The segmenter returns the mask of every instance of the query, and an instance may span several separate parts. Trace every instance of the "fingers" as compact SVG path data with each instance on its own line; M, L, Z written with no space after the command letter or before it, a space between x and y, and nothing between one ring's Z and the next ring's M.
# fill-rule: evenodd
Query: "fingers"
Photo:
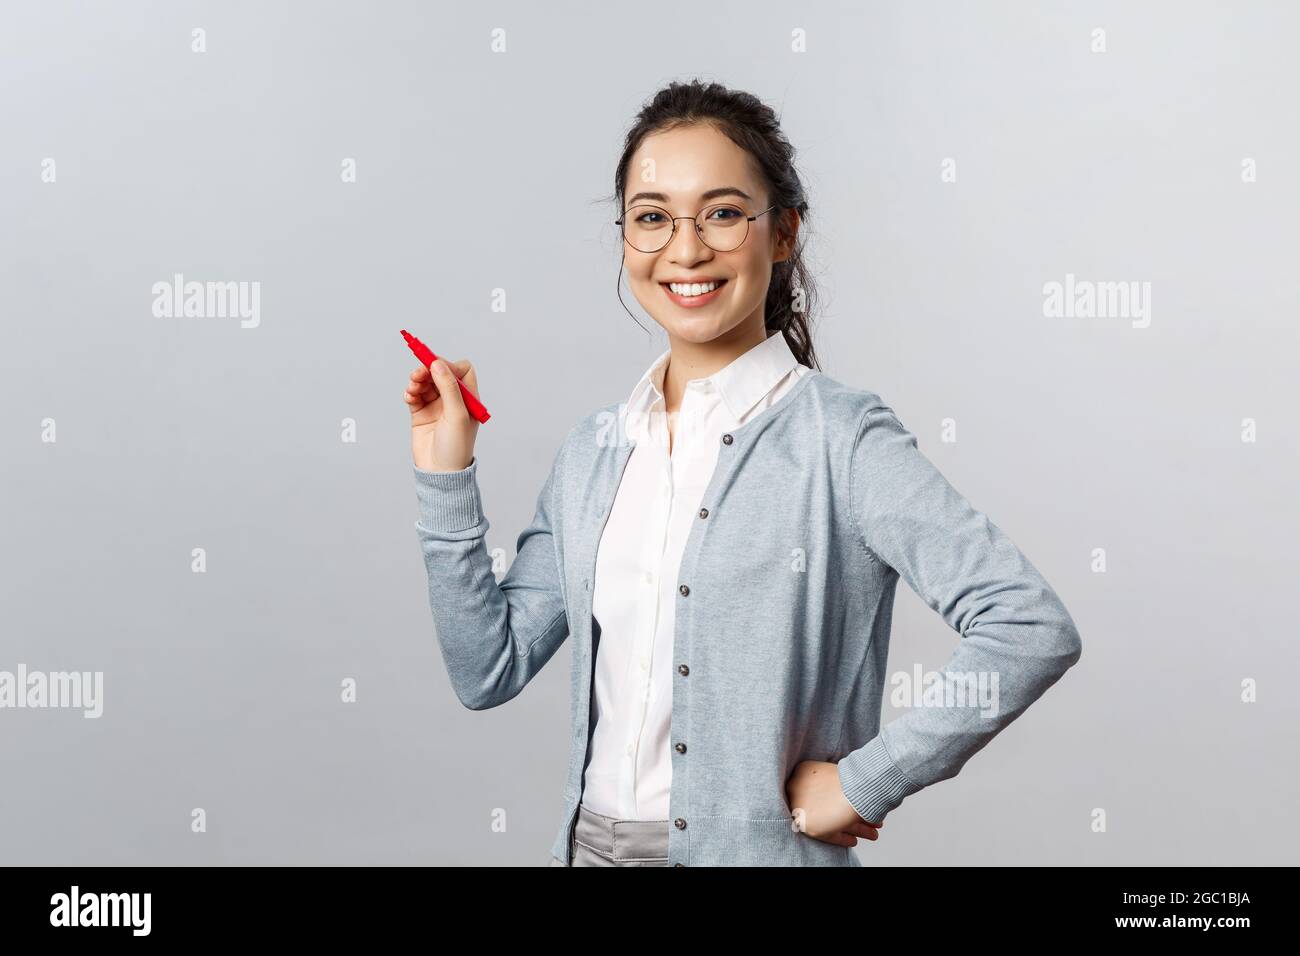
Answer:
M431 375L439 396L443 399L443 414L453 419L469 418L459 384L459 380L452 370L454 363L448 363L444 360L440 359L435 361L431 367Z
M449 399L443 404L441 415L458 420L462 415L468 421L469 415L460 386L461 384L477 398L479 394L476 371L468 359L452 360L440 359L447 369L440 375L435 361L433 370L421 364L412 371L404 395L404 400L413 416L442 397Z
M878 829L884 826L884 820L878 823L864 820L859 815L856 822L866 824L864 825Z
M463 378L472 367L468 359L464 359L453 361L443 359L441 360L453 368L458 378ZM430 381L430 368L420 363L411 373L411 379L414 381Z
M458 378L475 397L479 396L476 372L468 358L454 361L443 359L446 364L452 368Z
M468 359L463 359L458 363L453 363L457 366L456 370L458 375L464 384L475 397L479 398L479 392L476 371ZM464 366L464 371L459 366L462 362Z
M404 394L404 401L414 410L427 404L436 397L436 392L431 387L427 392L422 389L417 389L413 386L408 386Z
M437 398L438 394L427 367L421 365L411 373L410 380L406 388L404 398L407 404L414 410L427 404Z
M423 398L425 402L433 400L438 394L429 367L420 364L411 373L407 391ZM476 370L468 358L454 361L442 359L453 370L457 378L478 398L479 394Z
M863 822L857 822L845 828L845 833L871 840L877 840L879 836L877 828L871 824Z
M857 842L857 838L850 834L843 832L828 834L821 838L823 842L830 843L836 845L848 847L856 846Z

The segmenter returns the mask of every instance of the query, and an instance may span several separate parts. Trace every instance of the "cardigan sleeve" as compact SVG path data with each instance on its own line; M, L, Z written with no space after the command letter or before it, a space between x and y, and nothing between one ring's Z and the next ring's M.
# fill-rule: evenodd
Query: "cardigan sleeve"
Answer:
M477 479L477 455L465 469L453 472L429 472L413 466L420 517L415 524L427 572L430 605L437 638L453 689L464 706L477 711L497 706L514 698L555 653L569 633L563 584L553 528L554 495L560 484L566 440L557 453L537 500L534 517L516 540L516 556L498 584L484 538L490 525L483 510Z
M946 695L942 705L912 708L883 727L876 737L838 761L838 775L845 796L865 821L878 823L906 797L935 782L955 776L968 760L1062 676L1081 656L1081 636L1060 598L1008 536L956 491L918 447L915 436L904 427L890 407L879 405L865 412L856 433L851 463L852 514L868 554L897 573L961 638L944 670L945 686L975 688L983 680L993 706Z

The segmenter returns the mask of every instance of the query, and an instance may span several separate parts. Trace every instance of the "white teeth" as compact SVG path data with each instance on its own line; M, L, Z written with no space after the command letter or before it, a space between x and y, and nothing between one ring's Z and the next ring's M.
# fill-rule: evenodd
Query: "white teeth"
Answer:
M669 283L669 288L675 293L679 295L691 297L700 295L712 291L718 287L721 283L714 281L706 283L699 283L687 284Z

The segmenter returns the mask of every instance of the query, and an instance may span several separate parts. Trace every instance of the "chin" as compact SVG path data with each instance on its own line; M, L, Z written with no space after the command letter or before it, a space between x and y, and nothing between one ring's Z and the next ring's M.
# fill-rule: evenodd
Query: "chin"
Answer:
M696 320L675 315L660 321L660 325L679 339L696 344L702 344L716 339L728 330L728 325L716 317L701 317Z

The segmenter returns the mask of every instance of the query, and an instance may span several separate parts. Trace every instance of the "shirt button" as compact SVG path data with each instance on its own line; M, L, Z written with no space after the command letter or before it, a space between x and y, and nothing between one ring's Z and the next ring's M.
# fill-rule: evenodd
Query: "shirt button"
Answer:
M679 588L680 593L684 596L689 595L689 587L683 583Z
M645 571L644 578L645 583L649 584L653 584L653 573L649 571Z
M681 753L685 753L687 749L686 744L680 742L675 745L676 752Z
M722 440L724 444L729 445L733 444L733 436L728 433L722 436Z
M645 659L641 659L640 666L643 671L648 670L649 665L649 661Z
M674 826L680 830L685 829L687 824L685 819L679 817L674 820Z
M633 744L628 744L626 748L626 754L631 757L633 753Z
M678 665L678 672L683 676L687 676L689 673L689 666L683 663Z
M709 512L707 508L701 508L699 512L699 518L704 519L708 517Z

